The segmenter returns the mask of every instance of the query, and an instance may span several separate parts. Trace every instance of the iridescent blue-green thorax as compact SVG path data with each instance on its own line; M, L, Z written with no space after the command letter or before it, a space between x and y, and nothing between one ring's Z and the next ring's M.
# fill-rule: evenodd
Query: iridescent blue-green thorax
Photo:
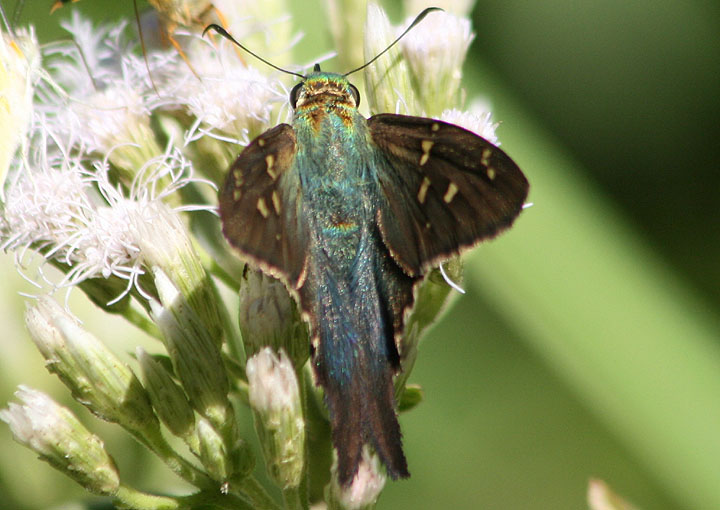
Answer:
M326 162L332 165L324 170L335 174L338 179L352 177L343 173L343 168L351 169L359 163L358 158L364 157L362 149L367 141L367 128L366 119L356 110L359 99L357 91L344 76L332 73L316 72L311 74L294 90L292 99L295 110L293 125L301 152L310 152L309 156L315 167ZM298 153L300 159L305 155Z
M319 282L326 280L321 273L330 266L335 273L333 278L340 286L345 279L350 279L359 265L363 264L370 244L377 241L371 229L374 222L374 207L373 200L376 195L371 166L372 153L368 148L368 134L367 121L357 110L357 92L344 76L331 73L315 72L300 85L294 98L295 114L292 126L297 138L296 162L301 184L300 194L304 214L308 218L311 235L310 251L314 254L308 268L310 274L314 274ZM315 295L317 300L322 298L322 291Z

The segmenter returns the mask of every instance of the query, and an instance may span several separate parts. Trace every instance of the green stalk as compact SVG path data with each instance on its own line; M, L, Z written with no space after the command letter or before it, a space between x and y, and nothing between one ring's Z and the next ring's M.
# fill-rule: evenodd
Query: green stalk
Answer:
M158 496L140 492L126 486L121 485L118 490L115 496L116 504L117 508L125 508L137 510L176 510L182 507L181 503L176 498Z
M154 453L176 474L188 482L197 487L203 489L213 489L217 488L217 484L210 479L207 475L199 470L182 457L175 452L162 436L158 428L157 434L150 437L145 430L143 435L135 431L129 431L141 444L145 445Z
M247 476L237 483L232 485L236 485L238 490L233 492L246 497L252 502L253 506L256 510L281 510L277 504L269 495L256 479L251 476Z

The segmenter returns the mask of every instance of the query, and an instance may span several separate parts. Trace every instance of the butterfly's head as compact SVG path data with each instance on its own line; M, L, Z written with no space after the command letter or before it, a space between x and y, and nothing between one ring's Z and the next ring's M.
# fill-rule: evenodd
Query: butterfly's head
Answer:
M305 108L314 105L329 104L351 108L357 108L360 102L360 96L357 88L349 82L345 76L334 73L322 72L316 63L314 71L306 76L303 81L294 86L290 94L290 103L294 109Z
M290 94L290 102L294 110L322 105L333 108L341 107L358 109L360 98L358 90L347 80L347 76L361 70L370 65L390 49L428 14L434 11L443 11L437 7L428 7L419 14L403 33L373 58L359 67L343 74L325 73L320 70L319 64L315 64L314 71L306 76L295 72L280 68L251 51L237 41L223 28L216 24L210 24L203 30L203 35L212 29L267 65L279 71L304 79L294 87Z

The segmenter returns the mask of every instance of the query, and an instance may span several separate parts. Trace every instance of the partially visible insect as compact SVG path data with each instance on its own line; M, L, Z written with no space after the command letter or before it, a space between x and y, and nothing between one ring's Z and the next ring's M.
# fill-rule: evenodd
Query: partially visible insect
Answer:
M159 34L161 42L171 44L193 72L197 75L182 47L175 37L175 32L179 27L194 28L200 28L205 26L210 22L217 20L223 25L227 25L225 18L220 11L216 8L211 0L147 0L157 14L160 30ZM137 0L133 0L143 51L145 51L145 40L142 28L141 16L138 10ZM51 13L70 3L75 3L80 0L55 0L51 8Z

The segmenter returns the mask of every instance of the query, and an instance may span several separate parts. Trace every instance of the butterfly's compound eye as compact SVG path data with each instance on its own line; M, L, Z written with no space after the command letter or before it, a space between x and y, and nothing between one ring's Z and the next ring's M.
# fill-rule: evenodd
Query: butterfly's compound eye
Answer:
M292 107L295 110L298 98L298 97L300 90L304 84L304 82L300 82L293 87L290 93L289 99Z
M354 99L356 108L359 107L360 101L360 95L358 90L353 84L349 84L351 93Z

